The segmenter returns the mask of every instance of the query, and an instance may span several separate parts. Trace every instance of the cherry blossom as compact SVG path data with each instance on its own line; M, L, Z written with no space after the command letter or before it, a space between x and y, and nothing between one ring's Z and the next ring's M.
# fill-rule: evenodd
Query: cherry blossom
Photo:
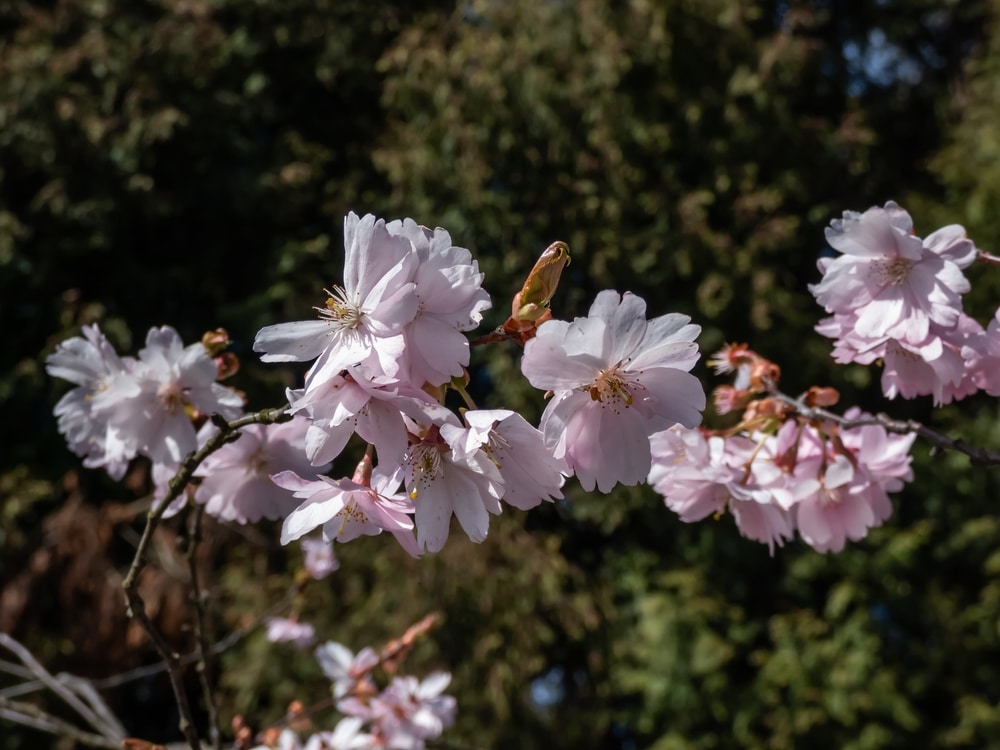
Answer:
M234 392L216 383L217 367L200 342L184 347L179 334L169 325L149 330L144 346L132 368L94 399L94 410L107 418L130 449L148 456L155 462L165 463L178 462L186 455L197 448L197 438L190 411L195 409L205 415L216 413L228 419L238 416L243 405L242 398Z
M968 291L970 285L960 270L975 259L975 248L959 226L944 227L923 240L913 234L913 223L908 213L890 200L884 208L874 207L862 214L846 211L842 220L834 220L826 232L827 242L843 255L835 259L824 258L819 261L824 276L821 282L810 287L818 302L832 313L854 313L857 317L855 328L858 335L867 339L885 336L916 343L927 338L931 322L948 329L956 324L961 308L961 295Z
M473 542L482 542L487 536L490 514L497 515L501 512L500 499L503 494L503 479L496 466L482 449L467 450L467 432L453 419L452 429L443 429L435 424L425 429L419 440L411 445L396 476L404 481L414 506L418 548L434 552L441 551L448 537L451 517L456 516L462 528Z
M383 692L367 701L356 698L348 698L337 705L341 710L370 722L373 734L382 746L404 750L423 750L426 746L426 741L436 739L444 730L453 724L456 702L452 696L442 694L450 682L452 676L446 672L434 672L422 681L412 676L396 676Z
M730 511L741 534L747 538L767 544L773 556L775 545L780 546L793 537L794 531L787 509L777 502L774 494L761 486L760 475L773 479L782 472L768 469L765 458L758 458L768 439L758 436L756 441L744 436L705 436L699 431L675 427L653 436L651 440L653 460L648 481L664 498L665 504L685 522L693 522Z
M266 425L258 424L243 428L238 438L207 457L194 474L203 478L195 493L195 501L205 506L205 511L220 520L240 523L257 522L263 518L276 519L285 517L301 503L291 493L271 482L270 475L286 471L306 473L310 471L322 472L329 469L330 465L312 466L304 451L305 436L310 422L300 417L283 424Z
M386 224L390 234L405 237L413 244L419 260L414 277L414 294L418 301L417 313L404 330L406 345L400 366L401 378L421 387L426 382L436 386L463 374L463 368L469 364L469 344L462 332L479 326L483 312L491 307L489 295L482 287L483 275L467 249L454 246L448 232L440 228L433 230L420 226L410 218Z
M135 445L120 439L107 414L97 414L94 407L96 398L133 367L134 358L120 358L97 325L82 327L83 337L74 337L60 343L55 350L46 360L46 370L51 376L61 378L78 385L60 398L54 409L60 433L64 435L71 450L83 458L84 465L90 468L103 467L113 479L121 479L136 451Z
M265 621L267 628L266 636L269 641L276 642L290 642L301 648L311 646L315 639L315 631L313 626L307 623L301 623L292 619L270 617Z
M369 647L365 647L355 655L350 649L340 643L329 641L315 648L315 656L323 672L333 684L333 696L338 699L356 691L359 683L369 682L369 674L379 661L378 655Z
M706 397L698 380L688 372L700 356L694 340L701 330L684 315L669 314L646 321L646 302L632 294L605 290L598 295L588 317L575 319L572 323L553 320L541 324L534 339L526 342L521 370L534 387L555 393L542 415L541 427L547 445L557 459L564 459L586 490L610 491L616 483L635 484L644 479L650 470L649 436L678 423L690 428L700 423Z
M85 332L86 339L73 339L51 356L49 362L52 373L79 383L81 387L70 392L56 409L73 447L87 457L90 465L105 465L113 475L121 476L129 458L142 453L157 463L172 465L197 448L196 431L191 418L195 411L205 415L216 413L226 418L237 417L243 404L239 395L215 382L218 373L216 365L201 343L185 347L175 329L166 326L151 329L137 359L119 359L96 327Z
M364 720L354 717L347 717L339 721L332 732L318 732L309 736L303 743L291 729L286 728L280 731L275 739L256 746L250 750L368 750L377 746L372 735L361 732Z
M313 579L321 580L329 576L339 568L339 562L335 556L333 544L322 539L301 539L301 545L304 557L304 566L306 570Z
M350 368L345 372L308 389L289 390L288 396L292 412L307 415L310 421L305 443L305 451L311 461L318 466L334 459L341 453L351 436L356 433L376 449L380 462L390 466L400 464L408 444L408 431L402 415L424 422L445 419L453 413L432 399L425 391L383 376L370 378L359 368Z
M508 410L469 410L463 415L470 429L463 431L453 425L443 425L440 429L443 436L453 436L452 449L459 458L468 458L481 449L493 462L499 471L503 482L503 501L522 510L527 510L547 501L563 497L560 489L564 481L565 465L553 457L545 447L543 434L531 425L520 415Z
M306 388L336 376L346 367L367 361L385 374L395 375L404 346L402 330L416 315L419 303L414 293L413 277L418 259L412 243L404 237L390 234L383 220L367 215L361 219L351 212L344 223L346 260L343 286L336 286L329 292L325 306L317 309L320 319L267 326L259 331L254 342L254 350L260 352L264 362L315 361Z
M892 201L883 208L875 207L861 214L846 211L843 220L835 220L827 231L828 242L843 255L818 261L824 279L809 289L832 316L821 321L815 330L835 340L834 357L839 363L883 361L882 389L888 398L932 395L936 406L966 397L981 387L983 370L976 366L989 346L981 325L963 313L961 297L970 287L962 272L980 253L958 224L941 228L922 240L914 235L911 217Z
M858 541L891 516L892 506L887 493L899 491L912 477L909 452L915 435L892 435L877 424L835 430L835 437L820 433L815 426L790 419L774 434L710 436L677 427L652 436L653 463L648 480L685 523L730 511L742 535L768 545L772 554L798 531L803 540L819 552L840 551L847 540ZM868 416L856 408L845 413L845 420L862 420Z
M413 506L405 496L396 495L400 480L374 468L369 457L365 455L351 479L334 480L321 475L314 480L304 479L292 471L285 471L271 477L275 484L293 492L300 503L284 520L281 535L281 544L287 544L321 526L324 540L347 542L364 535L378 535L384 530L393 534L407 552L417 557L419 553L412 536L413 522L409 514L413 513Z

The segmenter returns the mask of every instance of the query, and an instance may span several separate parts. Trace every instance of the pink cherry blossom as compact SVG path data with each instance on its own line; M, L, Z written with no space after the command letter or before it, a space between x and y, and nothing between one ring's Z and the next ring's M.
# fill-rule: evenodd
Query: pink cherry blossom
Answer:
M333 544L322 539L302 539L301 544L304 557L304 567L311 577L316 580L321 580L329 576L339 568L339 562L335 555Z
M292 494L271 482L270 475L286 471L303 473L326 471L331 465L312 466L304 452L305 435L310 423L305 418L297 417L286 423L269 425L257 424L243 428L238 438L207 457L194 473L203 479L195 494L195 501L204 506L207 513L223 521L234 521L241 524L256 522L264 518L272 520L285 517L301 503Z
M652 436L653 464L648 480L683 521L692 522L728 511L732 513L742 536L768 544L772 554L798 531L805 542L821 552L841 550L847 540L858 541L891 516L892 506L887 493L900 490L912 477L908 452L915 436L892 435L879 425L839 428L836 440L819 432L814 425L788 420L777 433L707 437L694 430L675 428ZM864 420L869 416L855 408L844 414L847 420Z
M355 368L306 389L288 391L292 411L306 415L311 421L306 437L305 452L316 466L336 459L354 433L376 448L379 460L384 465L399 465L408 446L408 431L402 415L424 422L447 418L452 413L432 399L425 391L383 376L371 378L361 368Z
M355 717L347 717L339 721L333 732L320 732L313 735L306 741L302 750L369 750L376 747L374 739L370 734L361 732L363 721Z
M699 423L706 398L699 381L688 372L700 356L694 340L701 329L683 315L669 314L646 321L646 302L632 294L605 290L598 295L587 317L568 322L552 320L540 325L535 338L526 343L521 370L534 387L555 392L543 414L541 427L547 445L557 459L564 459L586 490L610 491L616 483L635 484L644 479L650 470L649 436L678 423L691 428Z
M440 228L433 230L420 226L411 219L387 223L390 234L406 237L414 246L419 262L414 275L414 294L418 301L417 313L404 330L406 345L400 366L401 378L419 387L426 382L436 386L463 374L463 368L469 364L469 343L462 333L479 325L483 312L491 307L489 295L482 287L483 275L467 249L454 246L448 232Z
M379 469L373 469L370 459L365 455L352 479L335 480L321 475L314 480L306 480L290 470L271 476L274 483L285 489L292 491L301 504L286 517L282 527L281 544L287 544L321 526L324 540L347 542L364 535L378 535L384 530L393 534L407 552L415 556L420 555L412 536L413 522L410 516L414 507L407 498L396 494L400 480L387 475Z
M778 437L778 455L788 456L792 453L784 447L794 443L794 461L785 460L786 481L799 481L810 485L808 491L798 493L791 505L797 530L806 543L821 552L842 550L847 540L858 541L866 536L869 529L880 525L891 516L892 506L887 493L900 490L912 477L908 452L916 435L891 435L879 425L845 428L839 431L839 443L823 437L811 426L802 429L791 421L783 427ZM847 420L860 420L869 416L855 408L844 414Z
M466 431L453 420L451 430L444 430L435 424L424 430L420 440L411 445L396 476L404 480L414 506L418 545L421 550L440 551L448 538L452 514L456 516L462 528L473 542L481 542L487 537L490 514L497 515L501 512L500 499L503 494L503 480L498 469L483 450L468 451L463 447L467 445Z
M372 726L372 732L381 747L397 748L401 750L423 750L426 746L426 741L438 738L454 721L456 702L452 696L441 694L451 681L451 675L446 672L434 672L422 681L410 676L396 676L384 691L367 702L354 698L342 701L337 705L341 710L370 722Z
M969 336L965 341L962 351L962 355L966 362L968 375L977 388L984 390L991 396L1000 396L1000 310L999 308L986 329L977 335Z
M333 697L340 699L355 691L359 683L364 682L370 684L369 677L371 670L379 663L379 658L375 651L369 647L365 647L355 655L350 649L340 643L329 641L316 648L315 656L326 677L333 683Z
M819 303L832 313L854 313L857 317L855 329L859 336L870 339L886 336L919 344L927 337L931 322L948 329L955 324L962 309L961 295L968 291L970 285L960 270L975 258L974 248L959 227L945 227L923 241L914 235L911 217L895 203L889 201L884 208L874 207L862 214L847 211L842 220L834 220L826 233L829 244L843 254L838 259L821 259L822 282L809 286Z
M499 470L504 485L502 500L522 510L527 510L547 501L563 497L560 489L564 481L565 465L552 456L545 446L543 434L518 414L508 410L467 410L463 416L470 428L464 431L453 425L443 425L440 429L443 437L453 436L452 449L459 458L467 458L482 449Z
M316 360L305 387L333 378L348 366L366 362L388 375L394 375L404 348L401 332L417 313L418 301L414 294L413 276L418 262L416 252L408 238L389 234L383 220L368 215L361 219L351 212L345 219L345 262L344 285L334 287L324 307L318 308L319 320L277 324L260 329L255 339L254 350L263 353L262 360L269 362L307 361Z
M699 521L709 516L724 513L733 494L742 492L742 480L746 473L728 447L732 447L736 438L728 440L721 437L706 437L699 430L676 427L655 434L650 438L652 463L647 479L651 486L664 497L665 504L687 523Z
M115 380L93 400L93 411L112 425L119 439L132 451L146 455L157 463L169 464L178 462L198 446L196 432L187 410L194 408L206 415L216 413L228 419L238 416L243 405L242 398L231 390L216 383L217 366L200 342L184 348L179 335L172 327L166 326L150 330L137 360L127 373Z
M71 450L83 458L84 465L91 468L103 467L113 479L122 479L130 461L136 454L137 447L133 442L120 439L107 414L95 414L94 399L134 367L133 358L120 358L97 325L82 327L83 337L74 337L60 343L55 350L45 361L48 374L75 383L78 387L67 392L56 405L54 410L60 433L64 435ZM128 381L135 393L139 387L132 381Z
M773 483L783 473L762 459L769 443L773 446L773 438L760 436L755 441L739 435L725 438L718 436L706 437L698 431L676 427L653 436L651 440L653 462L649 475L649 482L664 498L665 504L686 522L693 522L730 511L740 532L744 537L767 544L773 556L775 546L781 546L792 537L794 532L788 512L776 499L774 494L761 486L760 472L764 473L764 481Z

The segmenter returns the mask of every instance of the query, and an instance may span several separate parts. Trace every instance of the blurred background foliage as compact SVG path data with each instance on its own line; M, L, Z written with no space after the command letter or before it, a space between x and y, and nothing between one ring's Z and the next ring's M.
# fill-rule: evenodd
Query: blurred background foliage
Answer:
M983 446L1000 447L997 400L976 398L934 411L928 401L884 404L868 368L831 366L830 344L811 331L821 314L808 292L829 219L894 198L913 211L919 234L958 221L989 251L1000 236L1000 5L994 0L677 0L479 1L281 0L10 0L0 5L0 308L8 343L0 352L0 629L24 640L46 664L100 680L156 659L125 618L118 585L135 543L148 479L139 465L121 487L79 466L56 432L51 408L66 386L46 379L42 362L56 343L96 320L122 350L135 353L150 325L173 324L189 342L215 325L228 328L244 366L235 381L256 409L277 404L302 371L259 365L249 348L255 332L267 323L307 318L342 266L341 220L348 209L444 226L479 259L496 305L484 328L496 325L537 254L555 238L569 242L574 258L553 306L557 317L583 314L600 288L631 290L647 298L651 314L681 310L701 325L704 352L741 340L784 366L786 391L832 383L849 403L928 421ZM448 748L1000 747L1000 524L997 473L917 445L914 484L898 497L891 522L840 555L820 555L796 542L775 553L739 537L729 519L684 526L645 487L588 497L571 481L563 503L498 518L480 547L456 534L439 556L414 562L384 538L340 546L341 571L294 596L290 611L351 648L384 643L431 610L443 621L409 658L408 672L450 669L460 712ZM300 552L278 546L273 525L238 530L209 524L198 555L210 588L210 626L216 638L249 624L285 595ZM310 655L267 643L258 630L223 654L215 669L223 717L241 713L259 727L281 717L289 700L318 701L327 687ZM143 587L158 622L181 651L191 648L178 524L165 528ZM132 733L157 741L176 737L176 720L162 675L106 690ZM474 355L476 397L538 417L543 401L517 377L518 351L500 346ZM1000 300L1000 275L974 267L968 310L985 323ZM40 747L40 735L4 724L4 748Z

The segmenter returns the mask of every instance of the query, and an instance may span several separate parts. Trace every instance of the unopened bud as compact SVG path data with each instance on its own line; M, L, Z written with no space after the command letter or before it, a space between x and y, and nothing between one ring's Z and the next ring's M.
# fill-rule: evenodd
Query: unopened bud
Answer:
M214 357L217 369L217 374L216 379L221 381L234 375L238 372L240 365L239 359L233 352L222 352Z
M224 328L218 328L213 331L206 332L202 337L201 342L209 354L214 357L227 348L230 344L228 333Z
M537 321L546 311L557 288L564 267L570 263L569 247L563 242L555 241L543 252L529 274L522 288L513 298L511 316L514 320L530 322Z
M806 405L812 407L828 407L836 405L839 401L839 392L835 389L831 387L823 387L813 386L808 389L803 399Z

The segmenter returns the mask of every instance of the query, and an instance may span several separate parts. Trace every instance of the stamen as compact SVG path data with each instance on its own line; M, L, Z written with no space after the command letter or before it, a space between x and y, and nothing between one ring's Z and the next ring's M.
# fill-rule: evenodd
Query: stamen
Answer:
M589 392L591 399L613 409L616 413L620 413L621 409L631 407L634 401L633 390L642 389L641 383L629 381L627 374L620 369L623 363L620 362L614 366L600 372L593 385L584 388Z
M335 324L338 329L351 331L359 327L364 317L364 312L355 302L351 300L343 287L337 285L331 290L324 290L328 295L325 306L313 308L319 313L319 317Z
M426 487L442 473L441 462L441 450L436 446L425 442L412 446L411 455L407 462L413 470L413 486L409 493L410 500L416 500L418 496L418 491L421 486Z
M913 262L905 258L897 257L896 258L884 259L873 261L870 265L870 273L876 283L880 286L897 286L903 283L907 277Z

